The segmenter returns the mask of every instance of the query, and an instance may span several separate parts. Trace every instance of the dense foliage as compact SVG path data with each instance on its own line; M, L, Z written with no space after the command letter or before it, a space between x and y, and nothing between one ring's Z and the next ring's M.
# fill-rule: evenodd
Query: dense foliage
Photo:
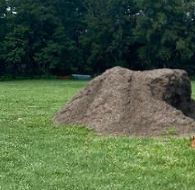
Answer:
M195 74L195 66L192 64L195 57L195 0L88 0L46 0L0 0L0 75L13 76L29 76L52 75L66 75L74 72L81 73L97 74L108 68L118 65L124 66L133 69L143 69L168 67L173 68L183 68L192 74Z

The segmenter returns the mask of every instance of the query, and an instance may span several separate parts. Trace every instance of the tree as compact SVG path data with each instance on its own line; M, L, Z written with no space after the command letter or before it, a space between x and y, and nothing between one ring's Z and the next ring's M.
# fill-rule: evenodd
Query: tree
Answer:
M106 69L118 65L137 70L166 67L187 69L191 74L195 74L194 60L195 56L194 50L195 46L195 4L193 0L109 0L46 0L0 0L0 76L5 75L17 76L66 75L74 72L96 74L103 72Z
M137 4L139 8L139 14L137 14L137 21L136 26L134 32L136 39L140 44L140 46L137 51L140 61L144 63L145 68L157 68L162 67L181 68L185 66L186 62L190 60L193 55L193 51L194 43L192 40L194 37L191 27L188 26L192 24L191 12L189 8L192 1L174 0L169 1L153 0L138 0Z
M130 65L128 61L131 56L129 53L131 44L133 40L132 37L132 29L134 26L134 17L135 11L133 2L129 0L122 1L118 0L113 0L105 1L101 0L93 1L88 0L90 1L86 1L86 5L87 13L85 19L86 26L86 30L81 40L82 42L85 58L85 59L92 71L98 73L103 71L108 68L115 66L115 65L128 66Z

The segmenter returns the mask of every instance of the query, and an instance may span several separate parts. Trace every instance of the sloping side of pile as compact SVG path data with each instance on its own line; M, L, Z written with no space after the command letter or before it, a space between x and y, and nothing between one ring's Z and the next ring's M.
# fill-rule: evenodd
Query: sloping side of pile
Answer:
M191 99L191 84L186 71L180 70L163 69L141 72L137 71L133 71L119 67L116 67L107 71L90 82L86 88L81 91L60 111L56 115L54 119L55 123L60 124L81 124L93 129L97 132L103 134L139 135L144 136L148 136L161 135L171 131L177 134L183 134L192 133L195 128L195 121L191 118L194 116L193 109L194 102Z

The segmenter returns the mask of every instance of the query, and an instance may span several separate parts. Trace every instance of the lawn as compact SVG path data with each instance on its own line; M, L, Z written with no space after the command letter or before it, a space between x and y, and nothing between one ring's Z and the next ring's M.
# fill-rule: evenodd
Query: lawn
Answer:
M0 190L57 190L61 189L66 190L162 190L175 190L173 189L191 190L195 190L195 151L190 148L188 138L184 139L167 137L161 138L153 138L111 137L98 136L94 133L83 128L75 128L67 127L55 128L51 121L53 114L80 89L86 85L86 82L54 80L34 80L30 81L22 81L0 82ZM193 84L193 95L195 98L195 81Z

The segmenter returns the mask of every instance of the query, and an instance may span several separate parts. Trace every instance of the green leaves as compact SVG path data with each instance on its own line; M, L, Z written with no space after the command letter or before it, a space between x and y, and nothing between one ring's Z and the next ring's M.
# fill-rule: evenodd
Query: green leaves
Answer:
M74 72L96 74L103 72L106 69L118 65L138 70L166 67L187 69L189 73L194 73L193 66L195 43L195 5L193 0L115 0L84 0L86 1L78 0L50 0L46 1L38 0L22 0L18 1L8 0L0 0L0 75L39 75L46 74L63 75L70 74Z
M194 54L193 50L190 46L195 42L188 40L193 38L194 34L188 33L194 28L189 26L189 22L191 22L189 4L192 2L188 1L174 1L176 0L168 1L141 0L136 3L143 14L137 15L137 23L135 28L134 33L145 48L149 50L153 54L144 54L142 48L138 49L140 60L145 59L149 60L151 67L162 67L166 66L173 67L184 67L184 65L187 60L190 61ZM175 65L175 62L180 63ZM188 15L188 17L185 16Z

